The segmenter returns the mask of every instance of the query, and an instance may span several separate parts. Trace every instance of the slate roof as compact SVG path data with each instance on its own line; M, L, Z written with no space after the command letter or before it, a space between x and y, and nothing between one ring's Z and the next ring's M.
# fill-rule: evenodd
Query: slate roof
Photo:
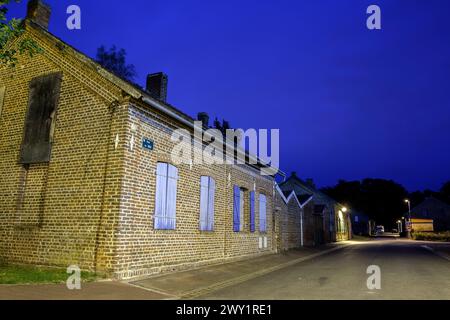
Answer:
M423 202L416 206L411 209L411 214L413 218L436 218L440 216L450 216L450 205L434 197L427 197ZM407 213L404 215L406 216L409 214Z

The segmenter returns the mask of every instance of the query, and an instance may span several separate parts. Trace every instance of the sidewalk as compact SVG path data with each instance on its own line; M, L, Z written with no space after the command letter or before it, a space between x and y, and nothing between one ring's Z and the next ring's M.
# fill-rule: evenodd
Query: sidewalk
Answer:
M144 279L127 282L111 281L104 281L89 283L82 283L82 290L68 290L65 284L31 285L0 285L0 300L93 300L97 299L106 300L149 300L172 299L192 299L203 294L222 288L246 281L292 265L321 256L348 246L352 242L343 242L326 245L318 248L304 248L280 254L274 254L240 261L204 267L197 269L159 275Z
M173 299L193 299L201 295L226 287L246 281L295 264L321 256L345 247L350 243L344 242L341 243L335 243L317 248L304 248L275 255L269 255L241 261L200 268L195 270L185 271L151 277L143 280L135 281L131 281L129 284L169 296Z
M116 281L101 281L103 282L82 283L81 290L68 290L65 284L29 285L0 285L0 300L153 300L166 299L169 297L164 295L134 287L127 284Z

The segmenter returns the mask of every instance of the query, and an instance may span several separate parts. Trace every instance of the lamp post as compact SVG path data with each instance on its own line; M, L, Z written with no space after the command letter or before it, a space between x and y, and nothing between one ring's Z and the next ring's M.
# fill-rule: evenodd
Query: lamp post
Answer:
M411 238L411 229L409 228L413 227L411 225L411 204L409 199L405 199L405 203L407 203L408 207L408 218L406 223L409 225L406 225L406 235L408 239Z

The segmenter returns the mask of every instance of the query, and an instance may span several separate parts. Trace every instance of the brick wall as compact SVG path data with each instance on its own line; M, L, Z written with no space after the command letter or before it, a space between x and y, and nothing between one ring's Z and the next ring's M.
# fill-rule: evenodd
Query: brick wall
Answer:
M95 269L96 256L101 253L104 267L111 268L113 244L111 234L99 236L107 227L103 216L113 215L117 204L114 199L118 184L106 170L117 165L118 154L112 154L111 131L118 120L117 115L110 112L110 103L122 96L120 90L66 52L65 48L56 46L56 42L29 27L26 35L32 36L45 51L32 58L22 56L16 68L4 68L0 70L0 87L5 87L3 108L0 118L0 217L0 259L10 262L65 266L77 264L86 269ZM51 162L26 166L18 163L24 129L25 118L28 105L29 82L35 77L61 71L63 78L54 131Z
M117 238L117 249L116 276L123 278L146 275L158 272L214 263L272 252L275 249L272 244L273 233L272 228L272 201L273 179L260 176L260 172L247 166L211 165L177 165L172 161L171 152L175 144L170 138L173 130L182 127L173 120L158 112L137 103L129 107L125 141L125 155L120 214ZM179 177L177 188L176 230L155 230L153 218L155 203L156 167L158 162L168 162L178 167ZM255 211L256 231L251 233L249 227L249 204L247 195L244 213L245 226L243 232L233 233L233 188L234 184L252 191L256 185L256 194L263 193L267 195L267 233L263 234L259 233L259 203L255 200ZM200 176L212 176L216 182L214 231L199 231L200 199ZM140 147L144 138L154 141L154 150L148 150ZM267 237L267 248L259 249L259 239L262 235ZM135 141L135 146L131 149L131 141Z

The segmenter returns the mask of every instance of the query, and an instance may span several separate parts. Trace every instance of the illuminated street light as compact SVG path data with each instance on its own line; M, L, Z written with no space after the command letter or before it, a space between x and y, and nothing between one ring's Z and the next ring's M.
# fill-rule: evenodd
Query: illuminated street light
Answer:
M344 213L348 211L349 210L345 207L343 207L342 209L342 213L343 211Z
M411 219L411 203L409 199L404 199L405 203L407 203L408 207L408 217L407 222L408 226L406 227L407 237L410 238Z

